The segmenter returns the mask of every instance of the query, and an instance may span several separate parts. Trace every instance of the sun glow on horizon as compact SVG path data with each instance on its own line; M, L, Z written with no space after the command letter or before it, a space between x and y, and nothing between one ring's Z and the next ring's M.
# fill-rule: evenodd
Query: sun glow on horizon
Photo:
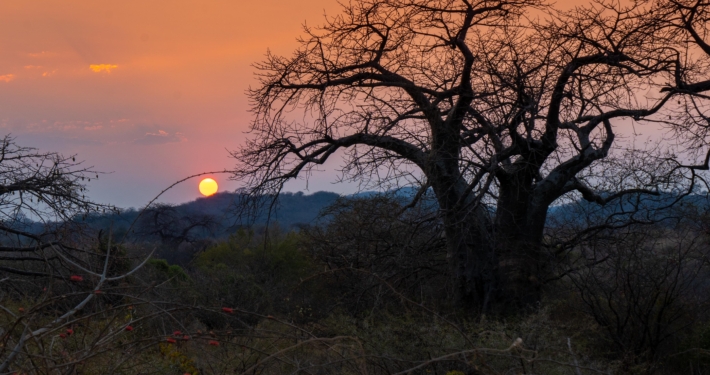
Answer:
M218 185L216 181L211 178L206 178L201 181L199 185L199 192L205 196L210 196L216 193L218 189Z

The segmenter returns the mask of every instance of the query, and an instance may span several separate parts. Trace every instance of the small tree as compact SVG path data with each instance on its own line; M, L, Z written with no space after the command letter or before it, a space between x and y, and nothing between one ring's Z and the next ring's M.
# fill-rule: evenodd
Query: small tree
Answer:
M643 124L662 122L676 126L678 140L705 144L696 134L706 129L686 119L698 119L709 83L689 83L705 74L710 51L704 48L703 35L687 40L706 13L706 4L699 2L689 11L682 2L644 1L627 6L604 0L566 12L558 11L538 0L367 0L343 4L343 12L316 29L307 27L299 48L290 58L270 55L257 65L259 85L249 91L254 115L249 142L233 155L238 162L234 178L245 182L252 195L277 194L287 180L306 175L335 155L344 155L343 176L376 185L415 180L425 189L432 188L440 207L451 270L461 303L487 311L495 301L511 307L535 304L550 260L541 246L548 208L563 197L580 197L599 205L617 204L621 207L672 191L689 192L695 184L696 170L708 167L682 164L683 158L667 147L636 148L616 141L618 128L632 122ZM544 21L531 20L524 15L535 9L550 13ZM616 221L638 221L634 210L626 211ZM299 110L303 117L290 115Z
M46 262L56 257L47 256L47 252L60 251L67 254L73 251L73 245L79 243L77 227L87 215L114 210L113 206L95 203L85 196L86 184L100 175L90 167L86 167L72 155L67 157L55 152L42 152L36 149L17 145L12 137L6 136L0 140L0 240L3 246L0 251L0 260L5 261L0 267L0 272L23 275L62 277ZM34 264L39 267L28 266Z
M54 341L73 335L75 326L83 324L85 317L82 313L101 299L106 289L125 279L142 266L144 262L132 267L124 261L117 261L119 248L102 240L100 232L98 242L82 231L81 221L88 215L114 210L113 206L94 203L85 196L87 182L98 177L98 173L76 161L75 156L66 157L58 153L41 151L17 145L12 137L7 136L0 140L0 245L0 319L3 323L0 332L0 373L4 373L15 367L16 362L31 363L35 366L64 370L73 368L84 359L92 357L112 344L112 340L123 332L123 326L117 325L100 332L92 332L94 342L73 352L71 358L59 353ZM114 318L118 312L110 308L102 311L92 311L95 316ZM39 357L41 364L34 363Z
M579 248L578 257L587 261L606 259L594 268L580 267L569 274L570 279L578 291L581 301L580 308L593 317L601 327L614 353L621 354L627 359L637 363L644 362L650 365L656 360L670 354L663 346L670 346L672 339L687 332L702 316L708 301L706 279L707 275L706 236L687 221L673 225L637 226L601 236Z

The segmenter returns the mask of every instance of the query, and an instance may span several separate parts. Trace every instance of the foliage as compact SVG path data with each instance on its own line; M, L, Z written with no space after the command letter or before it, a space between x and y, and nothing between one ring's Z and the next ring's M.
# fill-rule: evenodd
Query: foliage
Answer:
M162 259L149 259L148 264L152 266L159 272L165 275L169 279L177 281L188 281L189 277L182 268L178 265L170 265L166 260Z
M410 208L404 206L402 198L388 193L364 198L342 198L322 212L321 221L316 225L303 228L304 245L316 260L326 266L326 271L319 276L321 281L330 283L329 288L335 289L333 297L340 301L339 305L351 314L366 313L376 308L386 308L392 298L398 298L392 293L393 289L419 302L429 301L444 305L451 294L447 282L446 252L441 230L441 224L435 214L435 208L423 203Z
M708 168L706 91L710 90L707 35L710 4L694 0L663 1L641 0L629 5L603 0L562 13L538 0L465 1L461 0L367 0L343 4L344 15L328 19L321 29L310 29L293 58L266 56L259 85L253 92L256 136L241 151L237 177L247 177L248 189L234 195L224 194L180 206L159 205L102 216L105 207L85 199L83 181L95 173L69 157L17 146L8 136L0 144L0 254L0 373L67 374L189 373L194 374L475 374L701 374L710 371L710 316L708 312L708 257L710 205L697 186ZM340 199L329 193L278 195L285 182L319 166L338 150L345 151L344 175L380 186L409 179L422 187L407 201L400 196L366 195ZM678 156L670 148L623 149L615 139L615 120L664 123L691 153ZM285 231L267 221L274 210L227 225L222 215L229 200L248 198L287 205ZM549 19L530 21L524 12L537 8L552 11ZM658 96L641 103L635 89L657 88ZM312 226L298 225L315 216L313 206L330 204ZM287 118L291 109L306 109L305 125ZM243 220L264 220L269 226L245 230ZM704 165L686 165L681 160L706 154ZM552 203L564 201L555 215L547 216Z

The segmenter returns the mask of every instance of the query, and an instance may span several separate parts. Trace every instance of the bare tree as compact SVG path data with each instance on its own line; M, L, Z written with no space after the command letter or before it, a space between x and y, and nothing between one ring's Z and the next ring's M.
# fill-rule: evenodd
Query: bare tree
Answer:
M681 107L690 111L689 102L676 104L670 99L692 95L698 101L709 85L701 83L686 84L682 77L698 77L705 73L709 54L697 54L690 44L703 46L701 37L682 44L678 29L692 33L682 20L680 4L664 15L652 12L666 3L640 2L628 6L604 0L566 12L557 11L537 0L367 0L344 4L342 14L327 19L322 28L308 28L299 48L290 58L270 55L257 66L260 84L249 92L255 117L251 126L252 138L233 155L238 162L234 178L246 182L252 195L277 194L287 180L305 175L335 155L344 155L343 177L378 185L398 181L418 181L424 189L433 188L443 219L449 259L461 302L487 311L495 301L513 307L536 303L548 260L542 244L548 208L563 197L576 196L599 205L625 205L678 189L687 192L695 186L697 166L682 164L683 159L664 146L636 148L617 140L618 126L675 121L665 119ZM635 217L639 204L619 221L603 224L608 227L648 219ZM543 21L529 19L524 15L535 9L549 13ZM695 19L703 19L705 8L699 5Z
M158 204L151 208L147 208L138 227L139 227L138 234L146 237L155 237L162 243L172 247L176 247L185 242L190 243L195 242L199 237L199 231L212 232L217 225L216 219L212 216L206 214L191 212L180 212L173 206L166 204Z
M684 222L675 226L660 225L631 228L602 236L581 247L579 257L587 260L592 259L607 258L604 262L593 268L581 267L570 274L570 279L579 292L581 308L595 319L605 333L609 344L630 361L651 363L665 354L662 350L664 345L696 323L707 302L707 286L703 285L707 272L704 235Z
M55 152L43 152L34 148L19 146L12 137L6 136L0 140L0 245L0 262L0 272L25 275L63 277L62 272L58 272L51 266L49 261L58 259L55 250L68 255L76 250L73 245L78 243L78 225L89 215L114 210L114 206L95 203L85 196L86 184L93 178L99 178L99 173L76 160L76 156L64 156Z
M19 362L30 362L37 366L56 369L72 369L84 358L89 358L104 350L114 337L123 332L122 327L101 332L96 342L77 351L75 359L58 353L55 342L72 334L74 328L92 314L85 314L107 289L136 272L152 255L143 254L142 262L134 267L127 263L122 250L108 242L102 244L101 231L98 235L98 245L92 233L83 231L82 221L89 215L115 210L114 206L95 203L85 196L87 182L99 177L99 173L72 157L53 152L43 152L36 149L17 145L11 136L0 139L0 316L5 324L0 331L0 373L9 372ZM13 308L23 302L25 307ZM39 356L41 364L34 362Z

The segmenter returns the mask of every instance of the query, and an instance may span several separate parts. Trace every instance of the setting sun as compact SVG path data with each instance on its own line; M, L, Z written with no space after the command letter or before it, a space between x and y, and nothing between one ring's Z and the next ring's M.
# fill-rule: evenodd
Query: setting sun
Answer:
M199 191L205 196L210 196L216 193L218 189L218 185L214 179L210 178L205 178L200 182L199 187Z

